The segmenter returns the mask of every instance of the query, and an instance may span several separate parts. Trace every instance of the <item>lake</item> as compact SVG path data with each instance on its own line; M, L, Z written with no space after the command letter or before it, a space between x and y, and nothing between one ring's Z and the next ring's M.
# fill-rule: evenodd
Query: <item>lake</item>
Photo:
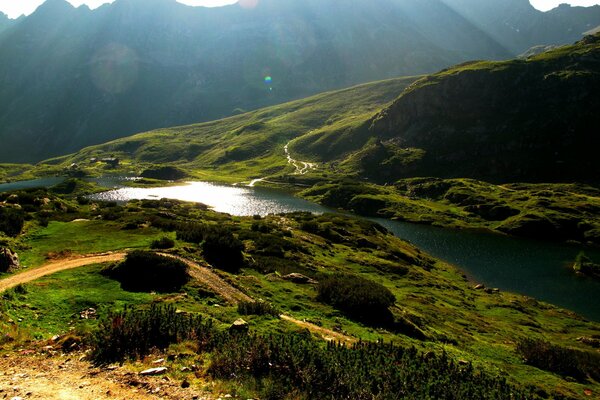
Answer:
M434 256L458 266L471 278L488 286L523 294L573 310L588 318L600 321L600 302L590 300L600 298L600 281L574 275L568 268L582 248L577 246L509 237L490 233L446 229L383 219L373 219L395 234ZM122 202L133 199L152 199L169 198L204 203L218 211L240 216L246 216L298 211L321 213L334 211L325 207L296 197L284 191L257 187L230 186L203 182L191 182L185 185L155 188L141 188L119 187L111 191L93 195L92 199ZM586 248L586 254L600 261L600 250Z

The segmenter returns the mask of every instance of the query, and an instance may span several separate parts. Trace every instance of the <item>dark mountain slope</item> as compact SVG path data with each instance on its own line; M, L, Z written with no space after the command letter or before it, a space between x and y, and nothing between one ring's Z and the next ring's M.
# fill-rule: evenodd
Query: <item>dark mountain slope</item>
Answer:
M343 132L344 140L339 140L340 132L317 132L299 139L292 146L293 150L319 160L345 159L346 166L376 180L389 181L412 176L465 177L494 181L568 182L572 181L597 182L600 175L600 159L598 155L600 135L600 35L590 36L573 46L567 46L523 60L499 62L476 62L460 65L422 79L410 87L388 108L356 129Z
M209 120L356 83L395 76L429 72L473 58L503 59L537 44L563 42L574 35L563 22L574 20L575 31L584 31L596 15L582 17L567 11L547 25L554 36L549 37L542 32L534 38L519 38L518 43L501 42L491 34L500 21L485 26L477 23L460 7L473 7L479 0L472 0L459 7L439 0L385 0L367 1L317 0L261 0L256 8L247 9L236 5L217 8L188 7L173 0L119 0L91 11L86 7L74 8L64 0L49 0L32 15L13 22L11 28L0 35L0 138L0 161L32 161L77 150L84 146L155 128ZM527 21L534 23L546 14L534 11ZM526 0L509 0L511 5L528 4Z

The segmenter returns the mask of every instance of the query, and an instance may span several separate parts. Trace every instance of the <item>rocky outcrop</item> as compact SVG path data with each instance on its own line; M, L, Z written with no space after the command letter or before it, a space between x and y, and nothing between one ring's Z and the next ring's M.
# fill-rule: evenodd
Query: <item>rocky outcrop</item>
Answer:
M0 272L10 272L20 268L20 264L18 254L7 248L0 247Z
M569 180L596 181L600 175L600 160L596 153L600 139L593 127L600 125L600 98L596 95L600 90L600 34L586 38L573 46L559 49L529 59L500 62L475 62L463 64L423 79L413 84L388 108L373 118L369 129L372 135L397 144L401 147L423 149L426 155L417 162L417 171L410 169L413 176L466 177L495 181L545 181L552 182Z

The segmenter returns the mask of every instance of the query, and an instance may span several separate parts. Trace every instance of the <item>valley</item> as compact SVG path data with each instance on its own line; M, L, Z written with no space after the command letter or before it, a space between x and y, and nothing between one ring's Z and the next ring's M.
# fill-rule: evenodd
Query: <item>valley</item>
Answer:
M451 400L582 400L600 397L600 270L600 138L596 129L600 124L600 7L561 6L543 13L524 0L382 0L351 2L332 0L260 0L213 8L186 6L173 0L118 0L95 9L75 7L65 0L48 0L30 15L13 21L0 15L0 252L0 395L12 400L80 398L322 400L446 399Z

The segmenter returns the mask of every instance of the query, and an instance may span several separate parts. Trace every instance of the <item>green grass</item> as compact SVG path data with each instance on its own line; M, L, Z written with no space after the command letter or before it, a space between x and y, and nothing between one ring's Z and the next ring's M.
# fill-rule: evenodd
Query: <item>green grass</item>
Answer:
M71 328L83 330L88 330L96 324L95 320L80 319L79 313L91 307L96 309L100 315L106 315L109 311L121 309L127 305L137 305L151 302L156 296L146 293L135 293L122 290L118 282L100 275L101 265L92 265L47 276L24 286L24 294L14 290L4 294L3 315L19 322L20 328L28 330L32 337L46 339L56 334L63 334Z
M64 251L69 251L80 254L96 253L107 251L150 247L151 242L164 236L170 236L174 239L174 235L167 235L153 228L147 228L135 230L122 230L122 224L98 221L83 221L63 222L51 221L47 227L37 229L27 234L26 242L29 249L20 253L22 264L31 267L43 264L48 253L58 253Z

